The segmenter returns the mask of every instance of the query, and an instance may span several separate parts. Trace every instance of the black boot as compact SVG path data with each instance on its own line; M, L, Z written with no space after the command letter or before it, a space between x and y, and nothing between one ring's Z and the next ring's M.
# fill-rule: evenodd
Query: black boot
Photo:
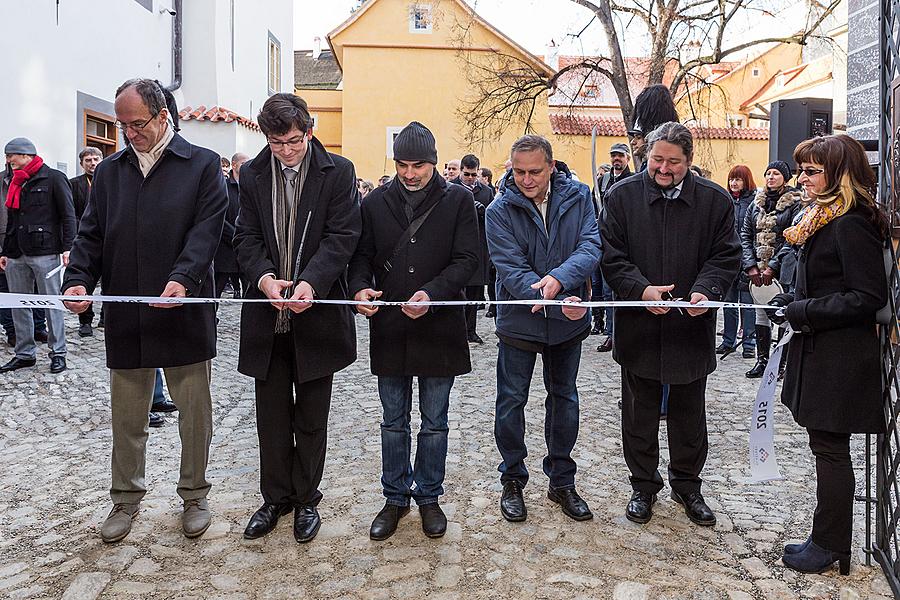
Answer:
M605 309L601 307L596 307L592 309L592 316L593 326L590 333L592 335L598 335L604 332L604 323Z
M767 325L756 325L756 338L757 362L752 369L745 374L747 378L761 378L763 375L768 362L771 344L771 328Z

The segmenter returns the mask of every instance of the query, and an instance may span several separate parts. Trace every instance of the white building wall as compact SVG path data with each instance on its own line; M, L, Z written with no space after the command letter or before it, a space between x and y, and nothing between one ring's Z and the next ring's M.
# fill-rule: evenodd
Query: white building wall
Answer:
M0 2L0 23L6 25L0 38L0 51L4 57L4 81L0 98L0 146L16 136L30 137L49 166L64 164L68 176L78 174L77 155L83 140L83 109L88 108L113 117L114 90L126 79L139 76L158 79L168 86L172 81L172 0L66 0L9 0ZM231 61L231 0L183 0L183 86L174 93L179 107L219 104L253 120L267 96L268 30L274 34L282 45L282 91L293 90L293 0L234 0L234 70ZM239 126L230 127L231 142L224 141L215 123L201 122L191 128L191 142L224 153L233 153L239 139L258 137L252 132L238 134Z
M79 122L82 117L78 108L78 92L98 100L91 107L111 115L115 89L126 79L136 76L156 78L167 84L171 81L172 16L157 12L158 0L154 2L154 11L149 11L135 0L98 0L57 3L53 0L30 0L26 2L0 2L0 22L5 24L0 41L0 55L4 56L3 92L0 96L0 145L14 137L25 136L35 142L38 151L51 167L64 162L69 176L76 175Z

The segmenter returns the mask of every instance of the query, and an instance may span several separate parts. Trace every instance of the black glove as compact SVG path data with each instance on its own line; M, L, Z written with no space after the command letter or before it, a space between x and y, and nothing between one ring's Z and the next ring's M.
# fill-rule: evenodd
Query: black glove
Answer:
M785 323L787 319L785 313L780 316L776 313L778 308L784 308L793 301L793 295L788 293L779 293L767 304L777 308L770 309L765 309L766 314L770 321L779 326Z

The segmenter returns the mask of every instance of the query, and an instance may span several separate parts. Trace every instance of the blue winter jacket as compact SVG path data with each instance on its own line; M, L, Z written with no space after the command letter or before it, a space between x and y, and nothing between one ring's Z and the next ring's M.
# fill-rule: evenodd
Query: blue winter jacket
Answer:
M536 206L517 189L511 172L504 177L504 189L486 210L486 231L490 256L497 272L496 291L498 300L541 299L541 292L529 287L549 273L561 283L563 290L556 299L573 296L588 299L587 284L600 258L601 244L589 187L572 179L563 166L552 174L551 196L548 214L549 233ZM497 305L496 310L496 327L498 335L550 345L563 343L582 333L590 324L588 315L573 321L564 316L559 307L547 307L546 311L531 313L531 306Z

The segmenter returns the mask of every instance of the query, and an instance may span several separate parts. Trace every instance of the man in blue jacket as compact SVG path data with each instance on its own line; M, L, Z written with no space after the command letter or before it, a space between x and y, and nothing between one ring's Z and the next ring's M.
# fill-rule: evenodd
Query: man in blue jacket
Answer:
M573 180L564 164L553 160L551 144L541 136L527 135L514 142L511 151L512 168L503 180L503 191L486 211L486 229L490 256L497 270L497 300L519 300L587 298L590 278L600 257L600 240L589 187ZM571 457L579 426L578 392L575 385L581 353L581 342L589 335L590 323L586 309L565 309L558 306L532 306L498 305L496 327L500 340L497 368L498 389L496 403L495 438L503 460L499 467L503 489L500 505L503 516L510 521L524 521L528 515L521 492L527 481L524 411L537 354L542 355L546 393L545 435L548 452L543 461L543 469L549 480L548 498L560 504L564 513L574 520L588 520L594 515L575 489L576 463Z

